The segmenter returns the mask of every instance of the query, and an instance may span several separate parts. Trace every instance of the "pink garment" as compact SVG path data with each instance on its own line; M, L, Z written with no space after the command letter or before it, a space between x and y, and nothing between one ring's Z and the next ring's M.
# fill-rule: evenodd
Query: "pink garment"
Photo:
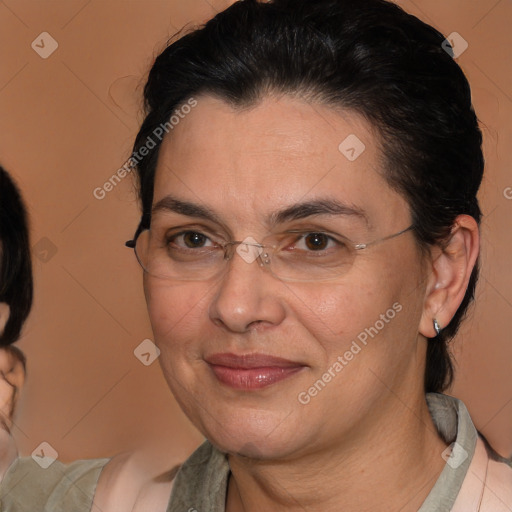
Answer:
M503 462L496 461L490 457L482 439L478 436L474 455L459 493L451 512L512 512L512 468Z

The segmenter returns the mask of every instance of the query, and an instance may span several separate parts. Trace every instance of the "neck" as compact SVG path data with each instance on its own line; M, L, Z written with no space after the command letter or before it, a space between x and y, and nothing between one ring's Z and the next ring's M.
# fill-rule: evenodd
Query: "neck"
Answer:
M447 446L437 433L424 398L422 391L412 406L398 403L395 395L389 397L385 404L379 404L379 410L372 413L367 425L357 425L357 434L352 434L334 445L288 461L255 460L233 455L229 456L231 472L228 488L226 512L286 511L331 512L372 512L398 510L402 512L417 511L434 485L445 463L440 455Z

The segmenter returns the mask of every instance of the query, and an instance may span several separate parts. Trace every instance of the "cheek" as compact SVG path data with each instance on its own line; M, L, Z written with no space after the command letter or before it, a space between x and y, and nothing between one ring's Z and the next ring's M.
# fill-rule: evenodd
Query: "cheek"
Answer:
M360 332L379 319L379 315L391 308L399 295L389 287L379 289L374 286L363 287L363 281L356 283L332 284L315 287L309 290L296 290L295 295L298 300L296 301L295 314L310 333L323 344L325 349L336 347L347 343Z
M163 352L173 346L173 350L180 347L185 348L183 341L194 337L194 333L199 329L207 313L207 294L203 283L190 283L190 282L174 284L149 277L145 280L144 287L148 311L156 343Z
M358 322L358 315L362 313L357 307L353 299L351 291L345 286L329 284L311 286L310 288L297 288L294 292L294 315L306 329L323 347L326 351L344 339L351 326Z
M408 346L414 351L413 340L417 333L420 294L418 286L419 274L419 267L414 261L400 256L386 260L382 258L379 265L370 266L367 258L364 272L359 272L355 267L353 275L338 284L329 283L294 289L295 302L294 313L302 325L316 341L322 352L321 361L327 366L331 364L353 346L353 342L357 343L366 356L357 358L361 364L388 364L396 350ZM386 266L381 261L390 261Z

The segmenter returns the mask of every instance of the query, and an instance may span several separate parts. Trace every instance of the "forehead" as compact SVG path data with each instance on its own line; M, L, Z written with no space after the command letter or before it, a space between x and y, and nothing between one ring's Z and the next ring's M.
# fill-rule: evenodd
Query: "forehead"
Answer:
M356 204L380 221L391 223L394 216L403 214L407 209L406 202L389 187L381 174L382 160L377 137L372 128L362 117L352 112L338 110L292 97L266 97L257 105L248 109L235 109L222 100L209 96L199 96L197 106L179 122L164 140L160 151L155 181L154 203L169 194L210 206L214 210L243 219L300 201L315 199L329 195L349 204Z

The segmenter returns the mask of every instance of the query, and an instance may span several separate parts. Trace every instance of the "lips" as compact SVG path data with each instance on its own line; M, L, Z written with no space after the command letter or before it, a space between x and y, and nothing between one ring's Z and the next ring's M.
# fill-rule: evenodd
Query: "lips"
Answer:
M206 361L211 364L224 366L233 368L247 369L265 367L274 367L285 368L303 366L301 364L285 359L268 355L255 353L243 355L238 355L230 353L220 353L207 357Z
M233 388L245 390L260 389L274 384L290 377L304 368L302 364L278 357L262 354L254 354L238 355L230 353L223 353L209 356L205 359L212 370L215 376L221 383Z

